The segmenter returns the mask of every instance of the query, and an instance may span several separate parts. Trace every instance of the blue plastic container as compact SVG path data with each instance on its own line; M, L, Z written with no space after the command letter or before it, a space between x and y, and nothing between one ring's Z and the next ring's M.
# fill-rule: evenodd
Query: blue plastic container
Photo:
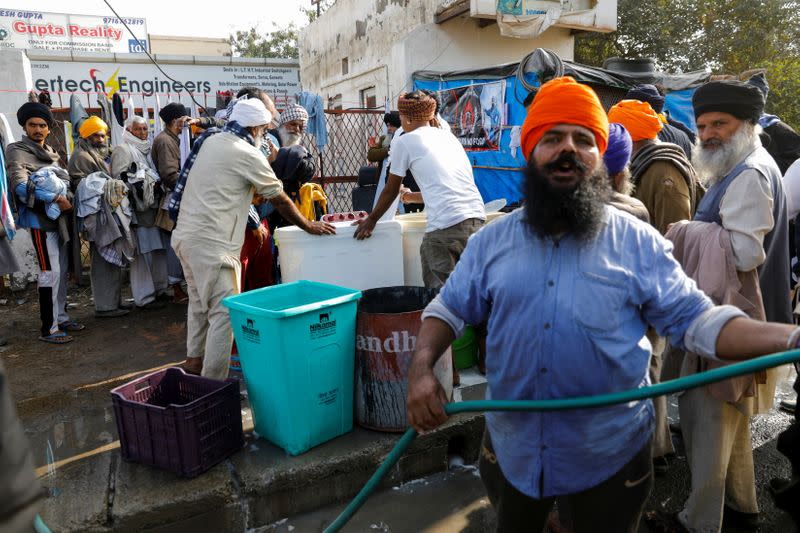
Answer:
M299 281L252 291L226 298L222 303L228 308L254 418L255 432L295 456L319 444L351 431L353 424L354 372L357 301L361 296L361 291L310 281Z

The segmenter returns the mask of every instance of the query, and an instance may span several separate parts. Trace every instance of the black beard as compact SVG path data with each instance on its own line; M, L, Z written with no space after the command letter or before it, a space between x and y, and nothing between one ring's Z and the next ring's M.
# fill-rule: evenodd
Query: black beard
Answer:
M572 235L583 241L588 241L594 238L599 232L603 223L605 206L611 192L610 186L606 171L602 166L593 175L588 176L589 169L572 154L564 154L557 160L540 169L531 161L525 171L526 220L533 231L543 237L554 236L562 233ZM577 186L569 188L553 188L546 176L564 162L571 162L583 177Z

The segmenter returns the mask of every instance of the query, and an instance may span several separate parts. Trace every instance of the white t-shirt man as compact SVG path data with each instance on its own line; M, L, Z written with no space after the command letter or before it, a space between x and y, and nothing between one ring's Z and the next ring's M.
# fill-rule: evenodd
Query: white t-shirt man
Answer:
M401 136L396 135L391 145L391 173L402 177L410 169L420 189L426 207L427 219L426 233L447 228L471 218L485 220L484 204L474 180L471 164L462 146L456 137L448 131L428 126L423 126Z

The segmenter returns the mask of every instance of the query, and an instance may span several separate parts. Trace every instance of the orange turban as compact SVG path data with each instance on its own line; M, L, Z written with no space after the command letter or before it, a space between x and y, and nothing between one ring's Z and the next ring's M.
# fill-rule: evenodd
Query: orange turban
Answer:
M90 116L83 121L80 126L78 131L80 136L85 139L96 133L103 131L108 132L108 126L103 120L96 116Z
M528 157L546 132L558 124L571 124L585 127L594 133L597 145L601 155L606 151L609 132L609 120L595 92L589 86L578 83L571 77L560 77L552 80L542 85L529 108L528 113L521 130L521 144L524 156Z
M649 103L637 100L623 100L611 108L608 114L609 121L622 124L629 132L634 142L642 140L649 140L656 139L658 134L664 126L659 116L653 109Z

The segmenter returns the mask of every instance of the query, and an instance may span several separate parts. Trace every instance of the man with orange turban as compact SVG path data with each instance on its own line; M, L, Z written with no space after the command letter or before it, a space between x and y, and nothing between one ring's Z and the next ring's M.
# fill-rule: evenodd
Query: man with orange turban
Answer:
M609 122L622 124L629 132L633 141L633 148L630 166L631 180L634 186L633 196L644 203L649 213L651 224L664 235L670 224L683 220L690 220L696 208L696 197L699 186L693 169L682 148L675 144L659 141L658 136L663 127L663 122L650 103L626 98L611 108L608 114ZM653 459L656 474L665 474L669 466L668 457L675 453L668 424L666 399L662 397L655 400L656 430L653 441ZM650 363L650 380L658 384L661 380L662 359L666 344L662 337L651 335L653 351Z
M410 424L419 431L430 431L448 419L442 407L448 398L432 371L435 363L468 324L488 323L487 352L487 383L493 400L543 400L594 395L639 388L648 383L649 344L644 334L649 323L674 343L708 358L737 359L775 351L775 346L787 346L795 327L749 320L737 307L716 307L689 279L671 255L672 245L649 225L606 204L610 185L601 161L610 135L607 117L592 89L566 77L543 84L529 109L520 137L529 163L525 175L526 206L481 229L472 236L458 264L435 299L426 308L409 372L407 407ZM654 426L652 401L646 400L593 409L551 412L488 412L479 469L489 497L497 512L497 531L542 531L556 498L564 499L571 511L575 532L638 531L640 516L652 486L651 440Z
M71 179L73 191L76 191L81 180L96 172L102 172L110 176L111 171L107 161L110 151L106 144L109 131L107 124L98 116L89 116L78 127L80 138L76 144L75 150L69 160L68 171ZM94 242L90 242L90 254L91 260L90 277L95 309L95 316L99 318L112 318L129 314L130 307L123 306L121 298L122 266L108 262L98 250ZM116 224L112 219L107 224Z
M77 189L78 183L85 177L94 172L101 171L110 174L110 169L106 162L110 154L106 141L109 133L109 127L100 117L90 116L82 121L78 127L80 137L75 145L75 149L69 160L68 169L71 178L73 191Z
M683 150L677 145L658 141L658 135L663 127L663 122L649 103L637 100L623 100L610 109L608 116L609 122L622 124L629 132L634 143L630 167L634 188L634 196L643 202L649 211L651 223L664 235L670 224L682 220L691 220L696 208L699 185L693 169Z

